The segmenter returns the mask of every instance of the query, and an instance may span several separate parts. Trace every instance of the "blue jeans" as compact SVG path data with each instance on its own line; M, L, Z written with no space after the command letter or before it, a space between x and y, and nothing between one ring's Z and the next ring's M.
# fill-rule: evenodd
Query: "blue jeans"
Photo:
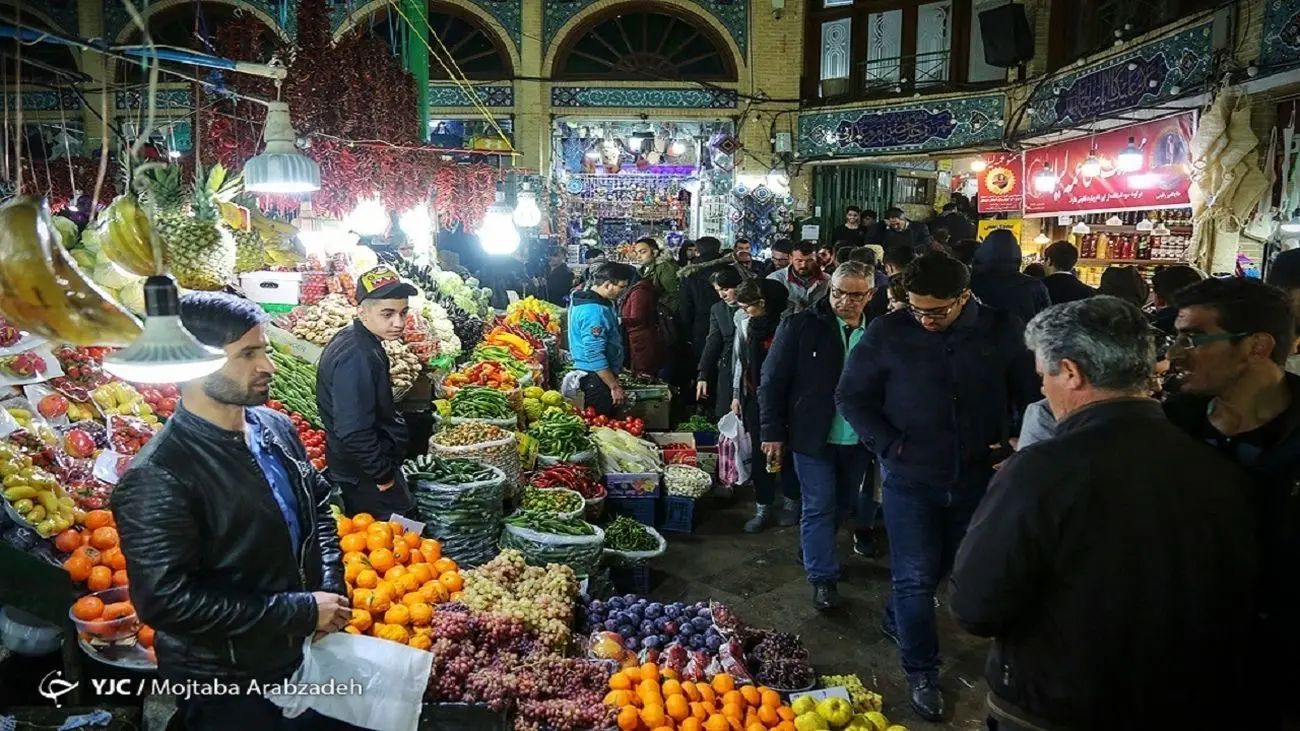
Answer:
M813 583L835 582L839 578L840 566L836 551L836 538L839 527L852 515L870 460L870 454L861 444L849 445L828 444L822 457L815 457L801 453L794 453L793 462L801 488L802 511L800 521L800 538L804 556L804 564L808 580Z
M937 676L939 656L934 600L939 583L952 567L956 551L966 531L969 521L985 492L988 475L972 475L955 486L937 487L903 482L885 474L883 481L883 510L891 557L892 592L886 603L884 623L900 640L903 669L910 680Z

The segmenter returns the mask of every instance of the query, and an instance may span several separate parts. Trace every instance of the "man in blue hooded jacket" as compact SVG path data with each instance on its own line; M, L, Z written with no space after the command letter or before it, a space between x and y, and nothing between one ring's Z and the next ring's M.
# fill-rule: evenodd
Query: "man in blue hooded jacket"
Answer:
M623 339L615 306L616 301L636 275L631 266L614 262L602 262L588 270L588 285L572 295L568 316L568 344L575 370L587 372L580 381L585 403L602 415L612 416L615 407L623 403L625 396L617 378L625 359Z
M1014 234L1007 230L995 230L989 234L975 250L971 280L971 291L985 305L1008 312L1014 315L1024 323L1028 323L1037 313L1050 306L1051 300L1047 289L1042 281L1021 273L1022 256L1019 244Z
M899 644L913 709L928 720L939 721L945 705L938 683L939 656L934 601L939 582L953 564L956 549L998 463L1010 453L1010 438L1019 432L1015 416L1041 397L1034 360L1022 338L1024 326L1015 316L982 305L972 298L967 266L941 252L926 253L909 264L903 275L908 307L874 319L858 345L850 351L836 391L836 406L851 428L881 461L884 517L891 555L892 595L887 601L882 630Z

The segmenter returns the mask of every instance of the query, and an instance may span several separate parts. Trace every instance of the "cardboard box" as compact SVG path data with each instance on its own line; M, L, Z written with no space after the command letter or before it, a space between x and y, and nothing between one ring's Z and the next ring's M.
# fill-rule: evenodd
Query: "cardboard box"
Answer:
M670 428L670 395L665 395L662 399L646 400L639 399L626 410L627 415L633 416L643 419L645 431L663 431Z
M648 438L661 447L664 464L681 464L691 466L698 466L697 450L693 432L655 432L647 434ZM685 444L689 447L671 449L664 447L669 444Z

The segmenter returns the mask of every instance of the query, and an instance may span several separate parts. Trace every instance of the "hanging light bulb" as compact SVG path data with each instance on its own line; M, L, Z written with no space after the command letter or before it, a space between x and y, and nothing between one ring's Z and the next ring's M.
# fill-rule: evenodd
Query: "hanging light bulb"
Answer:
M495 202L489 207L477 232L483 252L493 255L508 255L517 250L520 243L519 233L512 219L513 212L510 206L506 203L504 193L498 185Z
M387 212L378 200L368 199L359 201L354 209L344 219L344 228L354 231L361 236L377 236L383 234L388 227L389 221Z
M1081 165L1080 170L1081 175L1088 178L1095 178L1099 176L1101 172L1101 163L1097 155L1097 149L1094 144L1089 155Z
M1058 177L1052 170L1049 164L1044 163L1041 170L1036 173L1033 180L1035 191L1039 193L1049 193L1054 191L1058 182Z
M1116 157L1117 166L1121 172L1135 172L1143 167L1144 157L1142 150L1135 144L1135 137L1129 136L1127 145Z
M1300 208L1297 208L1290 219L1285 221L1280 224L1279 229L1281 232L1291 234L1300 233Z
M1046 234L1040 231L1033 239L1033 243L1037 245L1045 245L1049 244L1051 240Z
M670 144L668 150L668 154L673 157L678 157L686 153L686 144L680 140L675 139Z
M404 234L410 239L425 239L432 234L432 222L427 205L421 205L402 213L399 217L399 226Z
M316 162L298 152L295 144L297 136L292 127L287 102L269 102L264 129L265 151L249 160L243 170L245 190L255 193L297 194L320 190L320 169Z
M988 166L987 162L982 156L974 159L970 164L970 168L971 172L976 174L984 172Z
M169 276L151 276L144 283L146 318L142 332L129 347L114 352L104 357L103 366L105 371L127 382L148 384L167 383L181 383L205 377L219 370L227 360L223 351L202 344L185 328L180 318L179 293L174 281Z
M1082 235L1091 233L1091 227L1081 219L1071 229L1072 233Z
M543 214L537 204L536 195L529 188L526 182L518 194L516 206L513 213L513 220L515 225L520 228L530 228L539 225Z

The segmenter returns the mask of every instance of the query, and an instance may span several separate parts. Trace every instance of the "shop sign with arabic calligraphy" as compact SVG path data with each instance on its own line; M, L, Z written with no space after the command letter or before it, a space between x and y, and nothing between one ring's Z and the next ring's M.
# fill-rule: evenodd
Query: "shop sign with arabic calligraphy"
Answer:
M1091 67L1050 80L1040 86L1031 99L1030 130L1039 131L1082 124L1122 111L1172 98L1203 84L1209 69L1213 47L1213 21L1208 21L1098 63Z
M1001 138L1004 119L1005 97L1001 94L942 100L921 104L834 110L821 113L800 115L798 153L803 157L818 157L838 155L877 155L950 149L992 141Z

